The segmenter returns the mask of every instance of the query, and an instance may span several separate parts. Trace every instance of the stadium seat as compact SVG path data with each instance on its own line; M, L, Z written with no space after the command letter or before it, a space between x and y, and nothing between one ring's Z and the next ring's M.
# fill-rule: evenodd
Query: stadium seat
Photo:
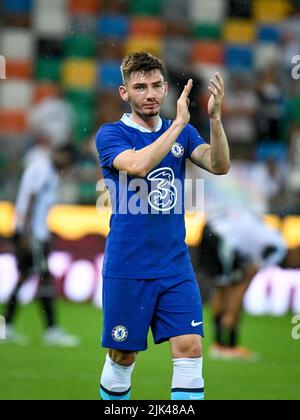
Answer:
M92 58L96 56L97 48L97 41L95 37L88 35L83 36L83 35L77 36L68 36L65 40L63 48L64 56L70 58Z
M288 105L289 114L289 118L292 123L300 122L300 97L295 97L297 98L290 99Z
M291 4L289 0L253 0L253 6L254 16L255 20L259 22L274 23L279 22L284 19L288 16L291 10Z
M134 14L135 15L142 15L159 16L161 13L162 9L162 5L161 0L130 0L130 13Z
M122 77L120 69L121 62L117 61L102 61L99 67L98 74L98 85L104 90L118 88L122 83Z
M31 11L32 5L32 0L3 0L3 7L4 11L12 13L28 13Z
M63 45L61 41L62 40L43 38L39 38L37 42L37 49L36 54L37 52L38 57L49 58L49 57L62 58L63 56Z
M194 63L203 63L208 64L223 65L224 61L224 48L221 43L213 42L195 42L192 49L192 59Z
M81 14L78 14L74 15L70 15L70 28L69 33L80 35L84 35L89 34L96 36L97 31L98 17L97 15Z
M7 76L8 79L31 79L33 75L34 71L34 69L33 64L31 60L28 61L24 60L7 60L6 66Z
M8 80L4 83L0 85L0 108L6 110L27 110L30 106L32 102L33 87L31 82L18 80Z
M164 29L162 20L154 17L135 17L131 20L130 24L129 29L130 36L141 36L160 37L163 35Z
M33 13L33 28L35 32L38 36L43 36L55 38L60 38L64 37L67 33L69 28L69 16L67 12L67 0L51 0L51 2L47 0L39 0L34 2Z
M226 15L226 3L222 0L190 0L188 4L189 6L189 16L191 21L195 23L205 22L216 23L222 23Z
M129 27L129 21L126 16L116 15L104 15L98 20L97 27L97 32L101 37L105 38L124 39L128 35Z
M250 44L255 42L256 38L256 27L254 23L250 20L240 19L236 19L232 20L228 20L224 27L224 33L223 38L226 43L236 44L234 43L243 44Z
M85 107L85 108L93 110L95 107L97 94L95 90L72 89L71 89L70 89L65 92L65 96L69 102L78 108L81 107Z
M230 70L242 70L248 71L253 69L254 60L254 56L252 48L245 46L231 46L227 46L225 55L226 57L226 64Z
M170 0L161 0L162 4L161 5L162 10L161 11L161 16L162 16L164 20L169 21L177 22L181 22L184 20L188 21L187 20L188 3L187 0L172 0L171 7L170 6Z
M0 132L3 134L15 134L13 135L25 133L28 127L27 114L25 111L3 110L0 109Z
M257 159L265 161L265 160L274 159L278 161L282 161L286 159L288 156L288 148L287 144L281 142L273 143L267 142L269 143L262 143L258 146L257 151Z
M166 67L178 71L178 62L184 63L188 63L190 59L191 53L191 44L188 40L181 37L174 37L170 38L166 38L164 44L164 58Z
M75 124L73 136L74 141L78 144L85 140L92 135L95 129L95 117L93 109L88 109L84 106L76 106L72 105L75 113Z
M258 40L261 42L275 43L279 43L280 41L281 35L280 30L278 27L269 25L261 25L258 31Z
M203 40L209 40L218 41L221 39L222 35L222 27L220 24L206 23L198 23L200 24L195 24L192 31L193 35L196 39Z
M21 29L9 28L1 31L0 40L0 51L2 55L6 57L7 60L11 59L16 60L26 60L31 59L34 55L34 46L35 41L32 32L26 29Z
M34 88L33 101L34 103L38 103L43 101L44 100L49 97L55 97L59 95L59 85L55 84L47 83L38 83Z
M37 80L42 81L59 82L61 79L61 60L57 58L39 58L36 63L35 76Z
M227 11L227 16L230 18L251 18L252 16L252 3L251 1L239 0L228 0Z
M96 60L89 60L69 59L64 62L62 68L62 80L63 86L67 89L72 88L93 89L96 85Z
M163 48L163 43L162 41L152 37L129 37L125 43L124 46L124 52L126 55L132 52L141 51L148 51L153 54L160 57L162 56Z
M98 0L83 0L85 1L79 0L69 0L69 12L72 14L79 14L77 15L84 14L93 15L98 13L101 9L102 2Z
M258 69L264 69L272 65L280 65L283 61L283 51L282 47L277 44L273 43L258 43L255 49L255 67Z
M222 66L218 65L200 63L196 63L193 67L195 73L203 83L204 86L208 86L212 77L217 71L221 72L226 84L227 84L228 77L228 73L226 68ZM207 95L205 91L204 98L204 106L206 109L207 103L206 95L207 96L209 95L209 91L207 91Z

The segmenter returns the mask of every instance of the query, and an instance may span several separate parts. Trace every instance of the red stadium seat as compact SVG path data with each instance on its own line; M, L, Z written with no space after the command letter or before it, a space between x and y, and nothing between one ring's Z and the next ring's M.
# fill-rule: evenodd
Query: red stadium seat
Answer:
M2 133L9 134L20 134L24 133L27 129L28 128L27 117L27 113L22 111L6 110L0 110L0 130Z
M99 12L101 8L101 1L97 0L69 0L69 11L73 14L90 14L92 15Z
M7 61L6 66L7 74L7 78L28 79L32 78L33 72L33 65L32 61L27 61L14 60L12 59Z
M133 36L138 36L142 35L147 36L160 37L163 35L164 29L162 21L157 18L137 17L132 19L130 27L130 34Z
M54 84L42 83L40 84L39 84L35 87L34 92L33 99L34 103L38 103L49 97L53 97L58 96L59 92L59 86Z
M225 60L225 53L224 48L221 43L213 42L196 42L193 47L192 58L194 63L199 63L212 64L223 65Z

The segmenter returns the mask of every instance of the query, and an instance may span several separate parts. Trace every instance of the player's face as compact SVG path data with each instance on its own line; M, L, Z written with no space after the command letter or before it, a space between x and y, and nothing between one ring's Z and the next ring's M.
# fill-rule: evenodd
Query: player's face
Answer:
M159 70L155 70L150 72L133 73L128 83L120 88L120 93L123 100L131 102L132 111L142 118L150 118L159 115L163 103L168 91L168 85L163 76Z

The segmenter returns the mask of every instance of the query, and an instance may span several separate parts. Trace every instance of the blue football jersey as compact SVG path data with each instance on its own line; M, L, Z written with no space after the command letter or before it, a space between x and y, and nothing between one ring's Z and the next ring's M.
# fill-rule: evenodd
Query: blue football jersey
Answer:
M184 187L186 168L186 161L197 147L206 143L194 127L189 125L183 130L169 154L142 180L118 172L113 166L113 162L118 155L127 150L140 150L153 143L166 131L170 128L172 121L160 120L157 132L149 132L131 121L128 116L124 116L119 122L102 125L97 135L96 142L104 178L110 192L113 211L110 223L111 230L107 239L103 275L116 278L146 279L150 280L193 272L190 254L186 241L184 194Z

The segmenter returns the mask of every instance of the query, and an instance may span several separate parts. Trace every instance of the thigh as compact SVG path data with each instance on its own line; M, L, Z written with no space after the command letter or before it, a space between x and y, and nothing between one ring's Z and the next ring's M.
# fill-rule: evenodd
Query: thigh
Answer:
M165 286L159 297L152 325L153 334L155 343L159 344L171 338L186 335L204 335L203 320L203 313L202 300L197 280L195 275L189 276L186 280L183 278L172 282L172 286L168 280L164 280Z
M157 284L155 281L124 279L120 279L105 277L103 279L103 317L102 346L114 350L135 352L147 350L147 339L157 300Z

